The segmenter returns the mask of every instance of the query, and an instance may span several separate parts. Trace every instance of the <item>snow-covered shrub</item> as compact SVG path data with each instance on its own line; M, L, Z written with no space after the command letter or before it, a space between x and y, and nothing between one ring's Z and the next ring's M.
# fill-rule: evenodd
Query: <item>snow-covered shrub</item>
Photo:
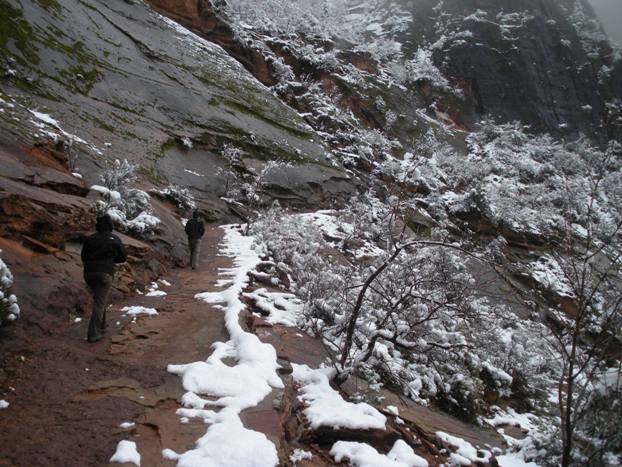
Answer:
M129 187L129 184L136 180L136 166L125 160L121 161L117 160L112 162L108 160L100 178L102 185L93 185L91 189L100 193L102 199L97 201L93 206L96 215L108 214L116 225L123 231L139 234L144 234L154 231L160 223L159 219L153 215L149 194L142 190Z
M16 320L20 314L20 310L18 305L16 296L10 291L14 281L12 273L2 259L0 259L0 326L9 322Z
M354 44L364 45L365 43L374 42L370 32L376 32L379 39L388 37L403 30L412 19L411 14L396 4L388 4L383 0L371 0L364 2L349 0L336 2L328 0L293 1L287 0L267 0L259 2L252 0L231 0L222 10L233 19L239 34L243 34L245 29L253 29L262 33L280 34L284 36L299 35L322 40L344 40Z
M580 435L586 442L581 444L583 449L579 456L584 465L594 465L611 466L620 465L622 449L622 375L619 367L609 369L596 377L589 394L585 414L578 423L578 428Z
M192 209L196 208L196 203L193 195L189 189L181 187L175 184L171 184L164 188L159 190L155 190L155 192L176 204L179 208L184 209Z
M270 182L270 178L278 171L290 165L289 163L274 160L266 162L260 169L246 169L241 166L241 150L232 146L226 146L223 155L228 162L228 170L225 171L225 198L246 205L254 217L254 212L263 202L261 194Z
M305 303L299 326L320 336L335 358L334 365L341 371L357 371L373 382L391 385L418 402L435 401L453 413L471 419L485 407L484 396L492 393L502 400L517 396L526 399L542 396L543 388L557 377L557 373L542 352L547 346L545 328L540 325L518 321L512 308L487 301L477 289L465 255L449 246L420 244L403 250L391 260L394 245L391 241L392 208L369 193L352 203L350 208L340 213L288 214L279 209L270 211L259 218L250 230L283 271L289 273L293 290ZM364 294L360 294L362 285L380 268L384 268ZM521 383L527 378L534 390L528 392ZM353 336L348 337L348 325L356 321Z
M100 179L102 185L112 191L113 190L118 191L122 188L130 184L136 180L136 166L125 159L121 161L117 159L113 161L106 160Z
M610 236L620 217L619 206L622 199L622 156L619 144L613 141L605 151L599 151L582 138L574 143L563 144L546 135L530 135L517 123L499 125L487 121L467 138L468 155L464 157L451 151L438 151L431 157L421 161L418 167L423 178L429 185L437 188L436 199L452 216L477 212L493 225L516 231L546 236L590 223L602 238ZM588 218L588 200L595 195ZM593 183L598 178L599 184Z
M449 83L436 66L433 61L431 49L420 48L416 51L412 60L407 63L408 81L414 82L423 81L427 82L437 89L449 89Z

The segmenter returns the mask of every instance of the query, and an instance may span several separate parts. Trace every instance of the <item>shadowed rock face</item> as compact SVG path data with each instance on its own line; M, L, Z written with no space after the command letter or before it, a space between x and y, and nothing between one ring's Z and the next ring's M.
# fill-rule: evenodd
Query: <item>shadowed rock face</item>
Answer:
M611 50L605 42L596 45L601 55L597 57L588 55L572 16L575 6L575 0L445 0L440 8L436 0L424 0L415 2L400 2L411 6L414 19L409 34L416 39L415 44L422 42L437 43L434 52L435 61L448 78L461 84L466 93L474 98L474 117L488 115L500 122L518 120L529 125L536 131L563 136L583 132L601 141L619 135L619 128L609 125L605 113L605 103L614 96L620 96L620 88L613 89L606 80L598 80L602 65L609 64L617 70L621 66L610 59ZM585 2L578 0L587 18L595 19L591 7Z

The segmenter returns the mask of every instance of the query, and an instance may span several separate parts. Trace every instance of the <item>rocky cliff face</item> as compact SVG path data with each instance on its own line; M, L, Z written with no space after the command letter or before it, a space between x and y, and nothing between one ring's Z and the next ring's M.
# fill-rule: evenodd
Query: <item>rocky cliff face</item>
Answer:
M275 159L296 163L306 173L323 181L344 175L327 169L324 148L313 140L313 132L296 113L283 104L220 47L197 37L141 4L120 1L106 4L56 1L15 4L3 0L3 28L6 32L0 48L3 65L2 99L12 105L2 115L3 125L18 133L27 133L30 120L47 127L39 131L38 139L47 139L47 129L61 134L61 138L75 141L74 150L80 158L77 165L89 183L96 182L102 159L126 158L140 165L145 177L155 183L174 182L212 193L217 193L224 180L216 177L199 178L182 169L214 169L223 163L217 152L228 141L247 147L249 156L267 160ZM173 169L166 163L170 149L185 148L185 167ZM28 110L37 110L52 116L56 125L35 118ZM180 142L184 137L190 144L184 147ZM22 116L18 125L12 118Z
M269 6L246 13L239 10L251 9L245 1L218 2L217 9L211 1L151 0L150 5L224 47L261 81L274 86L283 75L282 64L289 66L297 77L308 76L321 81L325 90L341 94L340 103L371 127L395 133L403 143L412 134L414 125L401 132L384 121L370 96L381 95L389 107L407 120L414 120L425 125L412 109L434 105L432 115L437 117L439 112L459 126L470 128L482 118L491 118L498 122L520 121L536 132L547 132L557 137L572 138L582 133L601 143L621 135L619 112L621 60L619 51L611 48L589 4L584 0L562 0L487 1L482 0L343 2L349 8L335 13L348 14L343 19L343 30L350 28L348 21L370 22L364 33L353 39L353 34L343 34L344 39L318 40L317 28L299 24L296 31L276 21L266 25L256 18L269 13ZM408 66L402 70L404 89L387 89L383 75L395 79L395 63L436 66L445 82L440 88L429 73ZM363 72L354 79L345 79L344 69L352 66ZM323 17L325 29L338 28L339 18ZM240 18L256 21L244 29L232 32ZM423 52L430 53L431 63L423 63L419 58ZM377 22L355 17L361 10ZM285 93L281 96L294 107L296 101ZM319 55L335 55L330 61L313 55L312 50ZM392 30L386 26L392 21L400 24ZM368 2L375 7L370 12L363 8ZM291 32L301 32L295 39Z
M501 122L517 120L529 125L538 132L548 132L558 136L566 136L586 133L602 142L620 133L620 122L612 123L606 105L620 96L620 89L614 77L622 65L618 57L608 44L589 4L585 1L566 0L562 1L531 0L515 1L447 0L439 3L434 1L412 2L414 22L408 32L421 41L431 43L435 62L447 77L473 98L473 107L468 110L477 117L487 115Z
M220 153L227 143L242 149L238 169L249 175L271 160L287 164L270 172L269 183L275 195L293 203L344 196L354 188L347 174L327 159L324 146L300 116L284 104L218 45L200 38L139 2L14 1L0 0L0 38L0 232L3 254L16 277L14 292L22 298L23 310L65 313L81 312L85 307L79 253L81 239L94 228L93 203L100 197L88 188L97 183L106 160L125 159L136 165L140 177L137 186L147 191L174 184L199 193L199 208L207 220L222 220L234 215L219 198L224 192L228 165ZM152 197L153 213L162 221L157 231L137 239L123 237L132 252L128 268L124 268L116 292L125 293L161 274L165 268L185 262L184 234L179 219L189 214L174 204Z

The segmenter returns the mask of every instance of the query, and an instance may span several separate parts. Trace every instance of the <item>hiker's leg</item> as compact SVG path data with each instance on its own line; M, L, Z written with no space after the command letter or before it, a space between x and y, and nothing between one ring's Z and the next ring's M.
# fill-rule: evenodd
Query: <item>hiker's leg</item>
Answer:
M193 261L194 255L195 241L192 239L188 239L189 250L190 254L190 264L193 269L194 269L194 266Z
M90 340L99 338L101 334L101 329L104 322L105 309L112 283L112 276L105 273L89 273L85 275L85 280L92 292L93 296L93 306L89 324L87 338Z
M192 255L192 266L195 270L198 266L200 251L200 239L198 239L194 241L194 247Z

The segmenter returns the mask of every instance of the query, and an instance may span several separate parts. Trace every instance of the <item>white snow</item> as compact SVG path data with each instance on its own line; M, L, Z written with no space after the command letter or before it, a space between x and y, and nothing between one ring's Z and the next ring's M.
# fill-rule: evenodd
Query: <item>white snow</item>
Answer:
M311 221L320 228L321 231L333 238L343 238L347 234L351 233L352 227L346 224L340 224L336 216L336 212L331 210L323 210L315 212L298 214L302 220L307 220Z
M46 125L51 126L54 128L63 136L69 140L74 142L83 144L88 147L96 153L102 155L103 153L100 149L81 138L64 130L60 125L58 121L47 114L29 109L28 110L37 120L31 120L35 125L38 128L43 130ZM60 134L50 131L44 130L44 131L46 135L56 140L59 138Z
M531 462L526 462L518 457L514 455L510 454L506 454L501 456L495 457L500 467L538 467L538 464Z
M270 315L265 320L272 324L282 324L293 327L296 326L299 316L302 312L304 307L303 302L293 294L277 292L269 292L266 288L261 288L249 293L244 293L245 296L254 300L256 306Z
M118 443L115 454L111 457L110 462L114 462L123 463L128 462L140 466L140 461L141 457L136 448L136 443L132 441L123 440Z
M49 115L47 114L31 110L29 111L38 119L47 124L56 127L60 126L59 125L59 123Z
M572 297L574 296L573 289L562 268L558 261L550 255L544 255L531 264L533 278L545 287L557 293L561 296Z
M239 314L245 307L240 298L249 280L248 275L261 261L252 248L253 239L242 235L232 226L226 226L221 253L232 257L234 267L221 269L221 274L227 278L218 283L229 288L219 292L205 292L195 297L225 311L225 327L231 336L228 342L218 342L213 345L214 351L207 360L183 365L168 365L168 371L181 376L184 388L188 391L183 398L184 408L178 410L178 415L185 417L201 417L207 423L211 424L206 434L199 439L195 448L179 455L178 466L275 466L278 462L276 447L264 434L245 428L239 416L242 410L256 406L275 388L283 388L283 383L276 372L278 368L276 351L272 346L261 342L258 337L243 330L239 322ZM235 358L236 364L231 366L223 362L223 358ZM202 399L199 393L219 398L215 401ZM208 406L220 407L219 411L204 409Z
M385 429L386 417L373 407L365 403L354 403L344 400L340 394L330 386L329 377L334 375L334 369L322 368L313 370L306 365L292 364L294 380L300 384L300 398L307 406L303 411L310 425L314 429L324 426L336 428L369 429Z
M145 295L148 297L162 297L167 295L168 294L164 291L160 290L151 290Z
M120 310L126 314L124 315L133 316L144 315L151 316L158 315L157 309L140 306L126 306Z
M124 422L119 425L121 428L126 429L131 428L135 426L135 423L133 422Z
M368 444L356 442L339 441L334 444L330 452L337 462L341 462L344 460L349 460L350 464L355 467L427 467L428 463L425 459L415 454L412 448L402 440L397 440L389 453L385 455L378 453L378 451Z
M148 289L148 291L146 294L147 297L160 297L168 295L165 291L159 290L159 286L156 282L152 282Z
M4 409L8 408L10 404L5 400L0 400L0 409Z
M298 462L302 460L309 459L313 458L313 454L311 452L303 450L304 449L295 449L291 455L290 456L290 460L294 465Z
M184 171L193 175L200 177L205 177L205 175L188 169L184 169Z
M98 185L94 185L90 187L90 189L99 193L103 196L107 197L113 202L120 202L121 200L121 195L118 191L114 190L111 190L103 186Z
M478 450L468 442L461 438L456 437L443 432L437 431L436 435L440 440L456 449L456 451L450 454L449 461L451 465L461 465L468 466L472 464L473 462L478 461L485 463L491 458L491 452L479 449L484 455L484 457L477 457Z
M539 418L536 415L528 413L520 414L510 407L504 409L494 406L490 408L496 413L493 417L484 419L484 421L495 427L507 425L517 427L525 431L530 431L536 428L532 422L532 420Z
M126 221L127 226L130 230L134 230L139 232L150 231L155 229L161 223L160 219L155 216L145 212L143 212L133 219Z

